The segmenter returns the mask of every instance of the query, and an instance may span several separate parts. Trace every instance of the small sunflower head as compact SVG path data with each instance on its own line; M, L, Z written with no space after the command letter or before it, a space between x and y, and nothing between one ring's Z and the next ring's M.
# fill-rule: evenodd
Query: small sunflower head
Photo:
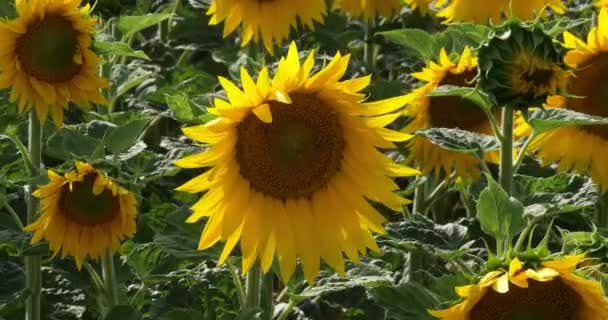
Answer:
M564 90L567 84L568 74L563 63L563 52L543 30L536 24L528 25L518 21L509 21L500 27L487 42L483 44L479 51L480 84L481 88L492 95L499 106L510 107L521 109L541 105L550 96Z
M69 255L73 256L79 269L87 257L94 259L101 257L108 251L116 251L124 238L132 236L136 230L136 204L135 195L122 187L104 173L96 169L88 163L76 162L76 170L60 175L49 169L48 174L50 182L34 191L32 195L41 200L42 213L34 222L24 228L33 233L32 244L46 239L55 255L62 253L62 257Z

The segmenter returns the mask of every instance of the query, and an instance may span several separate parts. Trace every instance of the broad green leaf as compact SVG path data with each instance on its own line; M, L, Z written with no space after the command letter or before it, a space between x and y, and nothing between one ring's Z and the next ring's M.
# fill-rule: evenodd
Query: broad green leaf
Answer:
M398 30L394 30L377 33L377 34L386 38L390 41L407 48L412 49L422 58L427 59L434 58L437 54L433 38L430 34L425 31L418 29L402 29Z
M482 91L478 88L468 87L461 87L449 85L444 85L446 86L441 86L436 89L427 95L430 96L457 96L470 101L487 110L489 110L495 105L488 94Z
M425 137L431 142L439 146L444 149L456 152L463 153L472 154L482 159L485 152L500 149L500 144L496 137L490 136L459 129L449 128L432 128L416 132L417 135Z
M530 126L535 129L537 133L541 133L564 126L575 126L598 125L608 125L608 118L598 117L566 109L556 108L550 108L542 110L540 109L531 111L527 118L527 121Z
M175 116L178 121L190 124L197 124L202 122L200 117L203 115L203 111L195 107L190 101L188 97L184 94L179 94L177 95L166 95L166 101L168 106L173 112Z
M119 305L111 309L105 317L104 320L141 320L142 316L137 310L130 306L123 305Z
M423 285L409 282L397 285L398 286L384 286L371 289L369 293L374 301L386 309L390 319L399 320L435 320L426 310L434 308L438 303L436 297L427 289Z
M108 137L106 144L107 148L114 154L118 154L126 150L137 143L140 139L143 131L147 126L151 119L138 119L132 121L113 130Z
M499 184L491 178L489 178L488 186L481 193L477 205L477 213L480 224L483 231L488 234L499 240L508 240L523 230L525 225L524 214L524 210L523 206L519 200L509 196Z
M572 212L594 208L599 198L598 190L595 185L588 179L584 177L575 175L558 174L548 177L536 177L524 175L515 175L514 180L514 195L522 202L525 207L525 214L530 216L539 217L548 214L555 214Z
M171 17L173 14L147 14L149 15L135 16L121 16L118 21L117 26L119 30L123 33L124 37L129 38L133 35L147 28L155 25Z
M116 42L104 41L97 40L93 43L94 47L100 54L105 55L124 56L138 58L146 60L151 60L143 51L137 50L132 49L127 43L120 42Z
M102 143L101 140L85 135L74 129L70 128L65 128L57 133L60 138L61 136L61 142L62 150L69 155L75 158L88 159L96 158L101 150ZM54 150L54 152L60 152L60 150ZM50 143L52 141L52 137L49 140Z
M170 255L155 244L153 243L145 243L143 244L138 244L133 247L126 256L127 263L132 267L141 279L145 279L150 275L156 272L167 266L170 262Z

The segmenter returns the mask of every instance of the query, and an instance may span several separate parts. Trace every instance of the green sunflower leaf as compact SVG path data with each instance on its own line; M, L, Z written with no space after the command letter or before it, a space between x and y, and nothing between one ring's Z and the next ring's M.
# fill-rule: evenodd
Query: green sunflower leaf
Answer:
M96 40L93 45L97 52L103 55L125 56L130 57L138 58L146 60L150 60L146 53L140 50L135 50L130 47L127 43L121 42L104 41Z
M416 132L417 135L427 138L431 143L435 144L444 149L461 153L473 154L479 158L483 158L484 153L490 151L500 149L500 144L497 138L492 136L480 134L460 129L452 128L432 128Z
M394 43L413 50L418 53L421 58L428 59L435 57L437 53L435 49L436 47L432 36L428 33L419 29L400 29L377 33L379 35Z
M132 121L113 130L108 137L106 141L106 145L109 150L115 154L118 154L126 150L130 147L134 145L141 139L141 135L144 130L148 125L151 119L138 119Z
M541 133L564 126L575 126L598 125L608 125L608 118L590 115L566 109L556 108L551 108L542 110L541 109L530 111L527 117L527 121L530 126L535 129L537 133Z
M525 225L524 214L524 208L521 202L515 198L509 197L505 190L493 179L490 176L487 187L481 192L477 205L478 218L483 231L488 234L499 240L509 240L524 229Z
M129 38L138 32L155 25L171 17L173 14L147 14L149 15L135 16L121 16L118 21L117 26L118 30L122 32L125 38Z
M484 109L489 110L495 105L489 95L478 88L470 87L461 87L449 85L445 85L439 87L433 91L426 95L431 96L456 96L469 100Z

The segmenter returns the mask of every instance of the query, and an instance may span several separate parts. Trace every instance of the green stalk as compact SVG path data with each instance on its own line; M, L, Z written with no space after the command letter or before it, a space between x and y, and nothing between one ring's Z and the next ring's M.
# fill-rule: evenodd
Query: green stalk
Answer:
M261 318L261 320L272 320L274 313L274 301L273 297L274 291L274 275L272 271L271 271L264 275L262 279L261 285L260 306L263 311Z
M512 195L514 170L513 155L513 150L514 138L513 134L514 128L513 129L514 119L514 110L509 107L504 107L502 111L502 134L500 156L501 160L500 161L499 180L500 184L509 197ZM501 257L510 250L512 244L510 239L496 239L497 243L497 253L499 257Z
M374 18L371 18L365 22L364 47L364 60L367 65L372 73L376 70L377 50L376 46L372 43L373 33L375 26L375 22Z
M33 255L25 257L26 281L26 285L30 292L30 296L27 298L25 307L26 309L25 320L41 320L40 306L41 292L41 257L37 255ZM42 145L42 129L41 124L34 110L30 111L28 138L28 150L32 167L31 178L39 176L42 165L41 151ZM26 187L27 201L27 220L28 224L33 222L37 215L39 207L39 200L31 195L34 188L31 184Z
M514 172L513 171L513 124L514 112L512 108L504 106L502 116L502 138L500 154L501 158L500 166L499 179L500 184L510 197L512 195L513 177Z
M246 297L244 309L252 308L256 308L260 306L261 285L262 271L260 265L256 264L246 275Z
M109 249L101 259L102 265L102 275L104 283L104 286L108 296L108 311L117 305L119 301L118 296L118 285L116 277L116 273L114 265L114 255Z
M424 205L426 201L425 196L426 182L421 182L423 183L418 182L418 184L415 188L414 197L413 210L412 210L414 214L419 214L423 215L424 214L426 210Z

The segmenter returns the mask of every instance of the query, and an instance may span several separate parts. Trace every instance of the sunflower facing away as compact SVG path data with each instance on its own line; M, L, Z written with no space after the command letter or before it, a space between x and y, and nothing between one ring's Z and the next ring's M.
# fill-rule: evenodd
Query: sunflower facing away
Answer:
M569 256L557 260L544 262L537 268L525 268L521 261L516 258L511 261L509 270L488 272L477 284L456 288L457 294L464 299L461 303L444 310L430 310L431 315L444 320L591 320L608 319L608 304L601 285L597 282L581 278L574 274L575 268L582 261L582 256Z
M356 262L366 249L379 250L371 233L384 233L382 225L385 220L366 200L372 200L398 211L409 201L393 193L399 188L390 177L416 175L417 170L395 164L376 148L394 148L392 141L405 141L411 136L383 128L400 116L398 111L404 104L404 96L364 104L365 95L359 92L370 84L370 76L340 82L348 66L349 57L338 54L319 73L311 73L315 63L314 52L301 65L297 47L292 42L287 57L281 58L274 78L270 80L268 69L262 69L255 83L245 69L241 69L242 90L226 79L219 78L229 101L217 99L210 111L220 117L210 123L183 129L184 133L194 140L212 145L207 151L178 160L175 165L184 168L212 167L207 171L177 189L192 193L208 191L193 207L193 213L186 222L195 222L205 216L209 217L200 239L199 250L207 249L219 241L226 241L220 260L222 264L239 241L243 259L243 272L247 272L259 258L264 273L269 271L276 253L283 280L288 281L295 269L297 256L301 259L306 279L312 283L319 270L320 258L342 275L345 271L343 253Z
M18 111L26 111L34 108L40 120L45 121L49 110L57 127L63 126L63 109L67 109L70 101L82 107L89 107L91 103L105 104L106 100L98 89L108 87L107 82L98 76L100 59L90 48L97 20L89 16L90 6L79 7L81 0L15 0L18 15L17 19L0 21L0 88L12 88L10 102L18 102Z
M445 18L447 22L456 22L460 21L484 24L490 21L494 23L500 23L503 19L503 17L513 15L525 20L534 18L536 14L540 13L548 7L558 14L563 14L566 10L566 5L560 0L494 0L490 1L468 0L438 0L435 5L436 8L442 8L436 16Z
M399 12L404 5L402 0L337 0L334 5L355 18L362 17L367 20L375 18L377 16L381 16L386 18L390 18L399 13Z
M565 47L570 48L564 59L566 64L574 69L567 90L571 97L554 96L547 100L551 107L564 108L596 116L608 117L608 102L607 98L608 70L608 9L602 9L599 14L598 25L589 32L586 43L570 33L564 33ZM608 192L608 156L604 150L608 150L608 125L594 125L590 126L570 126L562 127L540 134L530 146L530 150L537 151L538 156L545 165L559 160L558 169L563 172L572 170L580 174L590 176L599 186L603 193ZM530 128L525 124L516 129L523 134L530 133Z
M311 29L314 27L314 21L323 22L323 14L327 11L325 0L312 0L308 1L292 0L214 0L207 13L211 18L209 24L214 26L224 21L224 37L227 37L241 24L241 43L244 47L252 41L257 42L261 41L267 50L272 54L274 43L279 44L288 38L291 27L297 27L298 17L302 24Z
M493 134L491 126L483 110L470 100L454 96L429 97L428 94L443 85L472 87L475 85L470 83L477 75L477 61L467 46L463 51L457 63L452 62L445 49L441 50L438 63L429 60L427 67L420 72L412 74L412 76L426 83L408 95L410 99L408 108L404 111L405 115L414 118L403 131L407 133L413 133L417 131L432 128L456 128L489 135ZM410 141L410 159L425 175L432 171L438 173L442 171L448 174L455 170L458 177L478 177L480 173L478 160L472 155L459 153L443 149L422 137L417 137ZM488 160L496 161L497 156L494 152L487 155Z
M44 238L49 241L50 249L56 254L62 253L62 258L68 255L73 256L79 269L87 256L94 259L103 256L107 250L116 251L124 238L132 236L136 230L135 218L137 213L135 196L89 164L81 162L76 162L76 171L71 171L61 176L51 170L47 171L50 183L37 189L32 195L41 199L42 213L38 219L26 227L26 231L34 232L32 244L39 242Z

